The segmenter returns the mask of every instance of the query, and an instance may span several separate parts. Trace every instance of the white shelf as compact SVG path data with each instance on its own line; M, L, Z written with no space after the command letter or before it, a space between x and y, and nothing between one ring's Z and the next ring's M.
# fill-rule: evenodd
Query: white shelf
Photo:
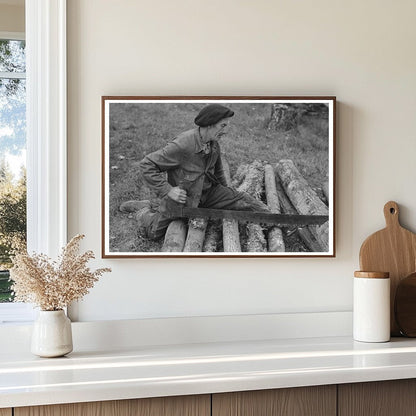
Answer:
M67 358L53 359L39 359L26 352L11 352L0 354L0 407L7 407L150 397L197 394L331 384L409 378L416 378L416 340L397 338L388 343L368 344L355 342L349 337L331 337L325 338L291 339L200 343L194 344L152 346L144 345L133 348L110 350L79 351L70 354Z

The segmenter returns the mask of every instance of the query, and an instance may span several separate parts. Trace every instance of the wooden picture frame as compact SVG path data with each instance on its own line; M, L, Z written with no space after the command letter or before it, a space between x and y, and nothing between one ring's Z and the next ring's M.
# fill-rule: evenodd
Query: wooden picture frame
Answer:
M185 257L335 257L335 194L336 98L332 96L294 97L266 96L238 96L226 97L194 96L190 97L150 96L102 96L102 258ZM177 219L165 205L171 206L173 198L186 198L185 205L175 202L175 206L197 208L197 212L210 217L201 220L182 210L180 215L187 218ZM261 208L281 217L274 216L271 223L264 224L259 215L258 200ZM212 219L208 209L216 209L214 214L227 219ZM175 218L166 222L166 211ZM249 205L241 208L237 200ZM273 217L266 213L266 221ZM314 225L304 225L311 220ZM213 134L215 129L222 132Z

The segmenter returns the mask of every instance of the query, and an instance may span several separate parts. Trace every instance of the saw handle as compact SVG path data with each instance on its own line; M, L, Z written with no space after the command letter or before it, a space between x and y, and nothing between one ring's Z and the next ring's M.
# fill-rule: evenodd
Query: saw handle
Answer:
M182 208L186 205L186 201L182 202L177 201L172 198L169 195L163 199L161 203L161 212L169 218L173 218L182 217ZM186 192L186 182L182 179L177 187L178 188Z
M170 197L167 196L161 200L160 207L160 212L165 216L169 218L175 218L182 217L182 208L184 205L177 202L170 198Z
M175 186L177 187L172 187L168 194L168 197L175 202L183 205L186 204L186 200L187 196L186 190L179 186Z

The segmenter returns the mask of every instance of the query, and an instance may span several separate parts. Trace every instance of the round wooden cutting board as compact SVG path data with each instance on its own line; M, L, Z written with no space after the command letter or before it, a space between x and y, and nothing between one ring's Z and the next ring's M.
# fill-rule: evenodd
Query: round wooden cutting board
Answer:
M402 227L399 221L399 208L397 202L391 201L385 204L384 209L384 214L386 222L386 228L376 232L368 237L362 244L359 257L360 267L361 271L378 271L390 273L391 289L391 335L396 336L400 335L400 331L395 321L394 314L394 303L397 287L401 279L416 271L416 234Z
M394 306L396 322L402 334L409 337L416 337L416 273L413 273L400 281L397 287Z

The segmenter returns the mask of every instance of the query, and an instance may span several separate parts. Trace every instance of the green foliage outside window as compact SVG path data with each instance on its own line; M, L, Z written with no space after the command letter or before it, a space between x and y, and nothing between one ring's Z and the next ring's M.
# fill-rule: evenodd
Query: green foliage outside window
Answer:
M26 243L26 172L24 167L24 151L26 144L26 99L25 60L25 42L17 40L0 40L0 72L4 74L0 78L0 302L8 302L12 300L8 270L11 266L11 257L15 247Z
M0 165L0 261L0 302L6 302L11 300L12 296L10 289L9 275L7 269L11 268L11 258L14 248L25 243L26 239L26 176L23 170L22 175L17 182L13 180L13 176L8 168L7 164L3 161Z

